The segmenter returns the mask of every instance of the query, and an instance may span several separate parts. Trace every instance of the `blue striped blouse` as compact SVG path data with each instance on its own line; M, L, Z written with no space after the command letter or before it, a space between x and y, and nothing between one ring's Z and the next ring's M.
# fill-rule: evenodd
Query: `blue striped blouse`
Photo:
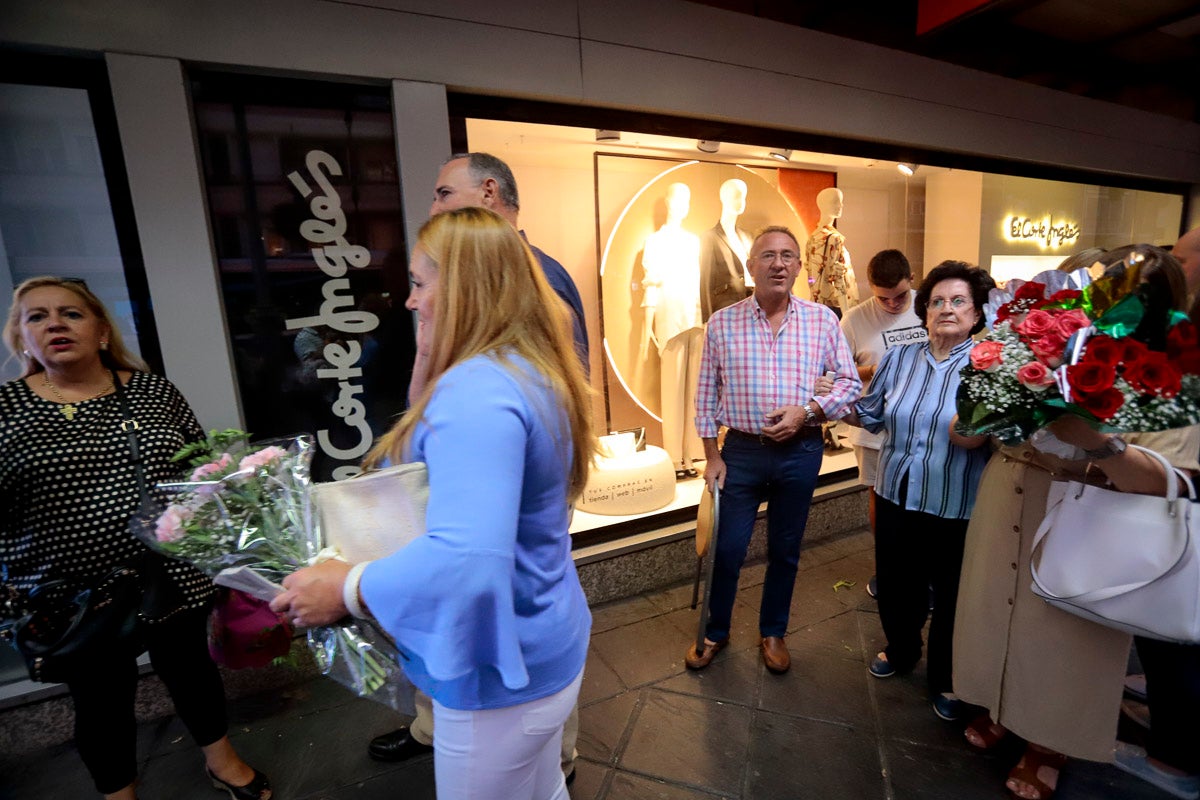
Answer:
M949 427L956 410L956 396L960 380L960 370L969 363L969 353L976 342L969 338L951 350L947 358L939 362L932 357L928 341L891 349L885 354L866 393L855 407L859 418L866 430L885 433L874 490L882 497L898 505L904 478L908 479L904 508L946 518L967 519L973 508L978 484L991 450L986 446L969 450L950 444Z

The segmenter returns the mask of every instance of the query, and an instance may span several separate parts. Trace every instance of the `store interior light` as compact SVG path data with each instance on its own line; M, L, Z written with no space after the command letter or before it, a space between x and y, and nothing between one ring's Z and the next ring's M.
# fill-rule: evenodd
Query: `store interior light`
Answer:
M784 162L789 161L793 151L790 149L776 148L768 151L768 157Z
M911 177L920 166L910 162L901 162L897 164L897 170L907 177Z
M595 131L595 140L599 142L620 141L621 137L620 131L615 130L597 129Z
M697 140L696 146L701 152L710 153L717 153L722 143L717 141L707 140Z

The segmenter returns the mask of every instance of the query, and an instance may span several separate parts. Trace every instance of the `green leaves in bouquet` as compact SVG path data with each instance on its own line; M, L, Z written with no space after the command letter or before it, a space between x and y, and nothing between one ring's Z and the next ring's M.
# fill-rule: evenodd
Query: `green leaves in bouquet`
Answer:
M235 445L244 445L250 440L250 433L240 430L231 428L219 431L215 429L210 430L205 439L187 444L175 453L170 460L174 463L182 463L190 467L197 467L212 460L219 453L231 451Z

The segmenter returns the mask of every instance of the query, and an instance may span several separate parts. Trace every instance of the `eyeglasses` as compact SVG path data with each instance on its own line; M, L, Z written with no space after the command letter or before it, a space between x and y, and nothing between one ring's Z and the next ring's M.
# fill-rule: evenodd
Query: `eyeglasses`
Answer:
M765 251L758 254L757 258L764 263L772 263L777 259L785 265L790 265L796 261L799 257L797 253L789 250L783 251Z
M964 307L972 303L971 299L961 296L958 296L948 299L943 298L936 298L929 301L928 307L936 311L942 310L948 303L951 309L958 311Z

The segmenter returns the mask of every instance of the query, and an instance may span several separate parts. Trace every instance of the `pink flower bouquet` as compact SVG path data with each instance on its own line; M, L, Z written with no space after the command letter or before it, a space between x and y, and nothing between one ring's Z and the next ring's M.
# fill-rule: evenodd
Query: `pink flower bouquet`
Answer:
M174 457L192 469L188 481L158 485L175 496L155 520L136 525L134 531L144 543L163 554L189 562L213 578L228 568L244 567L273 584L305 564L319 551L312 535L311 514L308 498L309 470L314 444L308 435L251 447L240 430L212 431L206 440L187 446Z
M184 447L174 458L192 469L188 481L158 486L174 493L172 501L153 519L134 521L133 532L155 551L190 563L213 578L215 582L266 601L282 590L282 579L302 567L331 556L312 512L310 470L315 443L308 435L250 445L241 430L212 431L206 440ZM323 673L360 695L386 704L403 713L415 714L412 685L403 674L397 649L385 633L371 622L346 619L338 624L307 630L308 648Z
M990 332L971 350L970 365L963 369L958 397L959 431L968 434L991 433L1007 444L1019 443L1063 413L1075 414L1109 431L1157 431L1200 423L1200 354L1195 327L1180 313L1172 311L1152 316L1139 289L1139 264L1127 264L1124 276L1092 279L1087 269L1073 273L1043 272L1030 281L1012 280L1004 290L993 289L987 307Z

